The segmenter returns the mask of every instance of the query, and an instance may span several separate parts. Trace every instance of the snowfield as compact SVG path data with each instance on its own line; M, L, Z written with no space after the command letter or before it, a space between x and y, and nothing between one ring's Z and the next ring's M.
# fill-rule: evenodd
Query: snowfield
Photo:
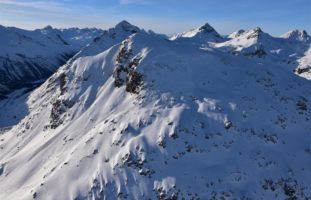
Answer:
M281 38L272 37L258 28L247 31L240 31L223 38L209 24L170 38L140 29L123 20L114 28L110 29L80 51L39 87L30 93L20 90L10 94L8 98L0 102L0 117L2 130L0 134L0 199L28 200L33 199L53 200L120 199L311 199L311 193L311 83L308 77L310 70L297 70L308 68L310 39L302 40L287 34ZM3 115L2 111L13 113Z

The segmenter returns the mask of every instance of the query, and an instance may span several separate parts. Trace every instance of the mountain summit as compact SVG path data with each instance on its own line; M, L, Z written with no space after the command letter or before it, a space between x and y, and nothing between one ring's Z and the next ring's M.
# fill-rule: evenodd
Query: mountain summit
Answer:
M197 29L200 31L202 31L206 33L217 33L218 34L214 28L208 23L205 23L205 24Z
M195 41L199 43L215 42L219 42L223 40L223 39L213 27L207 23L205 23L205 24L195 29L178 34L172 37L171 40L183 40L186 38L191 38L192 41Z
M135 33L139 31L140 29L137 27L124 20L120 22L115 26L114 30L115 29L117 31L125 31Z
M311 38L305 30L299 31L301 30L294 29L296 30L290 31L282 35L281 37L288 39L300 41L304 42L309 41L311 40Z

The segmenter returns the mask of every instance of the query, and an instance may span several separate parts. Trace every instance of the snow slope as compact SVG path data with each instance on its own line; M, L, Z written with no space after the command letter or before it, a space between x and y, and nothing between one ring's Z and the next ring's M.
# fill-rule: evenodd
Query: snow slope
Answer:
M296 73L302 77L307 78L305 79L311 80L311 44L309 49L302 58L298 60L299 65L298 66L296 69Z
M73 28L69 29L60 29L62 30L54 29L49 26L39 31L50 36L52 32L59 34L63 32L67 41L75 40L75 38L71 38L68 36L83 34L79 39L84 40L77 44L78 45L87 44L78 53L68 60L68 64L72 62L79 57L83 57L100 53L114 45L122 41L132 34L141 31L139 28L130 24L126 21L122 21L114 27L108 30L103 32L100 36L96 37L95 36L97 29L93 29L94 35L87 31L89 29L77 29ZM28 114L28 106L26 102L30 92L43 82L45 81L45 79L34 82L27 83L23 82L22 89L14 91L13 93L5 96L4 100L0 101L0 110L2 111L0 114L0 128L7 128L12 126L16 124ZM92 41L88 41L92 38Z
M274 62L270 59L250 58L240 55L229 54L220 48L199 48L190 42L181 42L177 40L167 40L144 31L135 31L121 42L99 52L100 45L96 42L80 52L80 57L69 62L30 95L27 101L29 113L18 125L0 135L0 199L82 199L236 199L298 199L311 198L311 141L310 136L311 126L310 119L311 83L284 68L282 63Z
M26 84L31 84L31 82L46 78L56 71L59 66L63 64L83 47L92 41L96 37L102 34L103 30L93 29L78 29L74 28L70 29L54 29L50 26L32 31L24 30L12 27L6 27L0 26L0 96L4 97L4 95L22 87Z
M27 101L31 91L35 89L37 87L41 85L44 80L41 80L36 83L37 84L33 83L33 84L23 88L15 91L6 96L6 98L0 101L0 129L7 129L19 123L24 117L28 115L28 106Z
M241 30L238 30L232 33L227 37L231 39L238 37L244 33L245 33L245 30L239 29Z

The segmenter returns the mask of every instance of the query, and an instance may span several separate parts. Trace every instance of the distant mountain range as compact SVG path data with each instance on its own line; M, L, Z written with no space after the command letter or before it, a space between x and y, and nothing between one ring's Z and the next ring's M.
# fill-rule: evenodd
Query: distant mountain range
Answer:
M88 44L96 37L100 36L105 31L97 29L79 29L75 28L65 29L55 29L50 26L32 31L24 30L12 27L6 27L0 26L0 98L15 90L26 86L33 87L39 81L45 80L57 70L59 66L65 64L67 60L77 53L80 49Z
M59 30L49 27L31 32L13 28L1 28L0 35L1 53L5 64L0 67L8 72L2 77L3 99L0 104L0 199L80 200L121 199L311 199L311 104L311 38L305 31L294 30L279 37L273 37L258 27L247 31L239 30L227 36L221 36L210 24L170 37L141 29L123 20L113 28L104 31L95 29L69 29ZM23 83L34 83L43 79L45 83L34 89L24 88ZM21 84L10 84L19 79Z

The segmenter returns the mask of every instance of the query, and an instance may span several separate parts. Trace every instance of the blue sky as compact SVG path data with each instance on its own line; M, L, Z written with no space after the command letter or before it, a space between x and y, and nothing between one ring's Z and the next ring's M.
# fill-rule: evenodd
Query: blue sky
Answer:
M127 20L133 24L146 29L151 29L157 32L166 33L175 33L199 26L206 22L210 23L216 30L222 34L227 34L240 28L249 29L258 26L262 27L265 31L275 35L279 35L291 29L305 29L311 34L311 0L47 0L0 0L0 24L7 26L15 26L23 28L32 29L42 27L49 24L55 27L92 27L107 28L112 26L123 19Z

